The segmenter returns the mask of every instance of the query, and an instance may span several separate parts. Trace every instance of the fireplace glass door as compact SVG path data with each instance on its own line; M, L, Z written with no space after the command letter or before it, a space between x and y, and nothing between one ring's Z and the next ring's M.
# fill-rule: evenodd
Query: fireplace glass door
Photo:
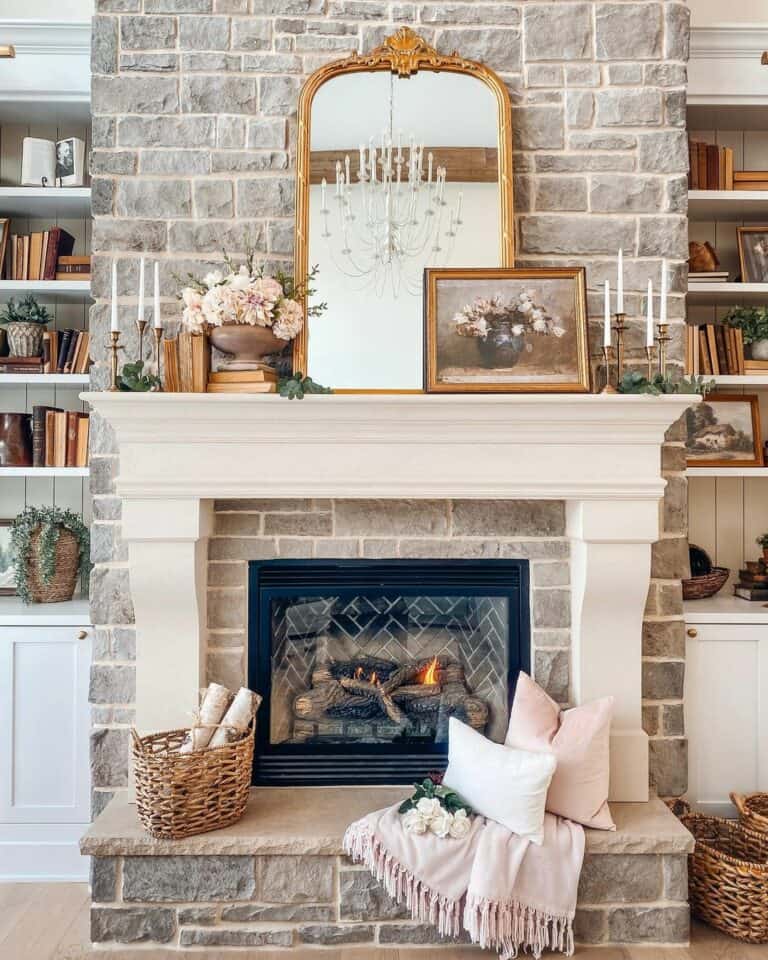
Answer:
M250 614L249 657L251 685L265 697L257 728L256 783L405 783L445 765L449 717L454 716L498 742L504 740L513 690L519 669L528 667L527 570L524 562L424 561L272 561L252 564L249 596Z

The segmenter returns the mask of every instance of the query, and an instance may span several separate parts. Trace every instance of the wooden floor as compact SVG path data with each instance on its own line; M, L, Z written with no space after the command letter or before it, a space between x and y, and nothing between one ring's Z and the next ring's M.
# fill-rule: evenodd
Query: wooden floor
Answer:
M95 956L121 960L125 955L120 948L94 954L88 944L88 889L86 884L0 884L0 960L86 960ZM695 924L690 948L658 948L648 947L626 948L578 948L575 954L579 960L768 960L768 945L745 945L729 939L702 925ZM348 947L342 950L274 951L257 951L239 953L263 960L354 960L475 960L481 957L494 957L493 953L474 950L432 951L425 947L408 950L380 950L373 952L357 947ZM161 955L167 960L168 953L145 949L130 952L131 957L141 956L141 960L152 960ZM223 960L222 952L195 950L194 960Z

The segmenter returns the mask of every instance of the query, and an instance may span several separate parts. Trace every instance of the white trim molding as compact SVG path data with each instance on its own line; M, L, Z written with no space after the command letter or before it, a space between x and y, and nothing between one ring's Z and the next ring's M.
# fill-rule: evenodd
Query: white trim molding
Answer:
M697 398L689 396L529 395L349 395L313 396L292 403L275 396L180 394L121 394L104 392L81 395L116 430L121 466L116 490L124 500L122 538L127 544L137 632L137 725L148 730L185 724L202 675L206 647L205 564L214 498L394 498L564 499L571 549L573 692L576 703L608 694L615 696L611 796L616 801L646 801L648 794L648 744L641 723L641 630L650 574L650 545L659 538L659 504L666 485L659 468L665 432Z
M768 49L768 26L764 23L749 24L739 23L696 28L691 29L688 75L688 105L722 105L765 106L768 102L768 66L762 62L763 55Z
M91 33L91 26L89 22L11 19L0 19L0 43L14 45L17 56L29 54L77 56L90 55Z

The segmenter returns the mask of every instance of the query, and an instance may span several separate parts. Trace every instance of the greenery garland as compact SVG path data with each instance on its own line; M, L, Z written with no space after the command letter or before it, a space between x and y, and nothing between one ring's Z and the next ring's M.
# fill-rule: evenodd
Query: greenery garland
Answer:
M79 547L78 575L81 580L83 591L87 591L91 566L90 559L90 532L80 516L69 510L51 506L36 507L28 506L14 520L11 527L11 546L17 593L25 604L31 603L31 596L27 573L27 565L31 558L32 536L40 527L41 534L38 543L38 557L40 576L43 584L49 584L55 575L57 545L61 530L66 529L76 537Z
M618 392L622 394L641 394L662 395L667 394L700 395L704 397L715 388L716 384L714 380L706 381L701 377L694 376L677 379L656 373L651 380L637 371L626 371L618 385Z

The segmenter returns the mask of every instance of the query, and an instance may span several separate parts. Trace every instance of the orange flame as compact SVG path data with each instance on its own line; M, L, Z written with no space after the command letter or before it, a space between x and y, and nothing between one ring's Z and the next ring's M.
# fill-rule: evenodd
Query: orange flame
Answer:
M375 671L373 671L370 676L370 683L372 684L376 684L378 683L378 679L377 675Z
M436 656L428 666L424 675L423 684L436 684L438 679L437 673L438 669L438 662Z
M358 680L362 679L364 672L362 667L358 666L354 672L354 679Z

